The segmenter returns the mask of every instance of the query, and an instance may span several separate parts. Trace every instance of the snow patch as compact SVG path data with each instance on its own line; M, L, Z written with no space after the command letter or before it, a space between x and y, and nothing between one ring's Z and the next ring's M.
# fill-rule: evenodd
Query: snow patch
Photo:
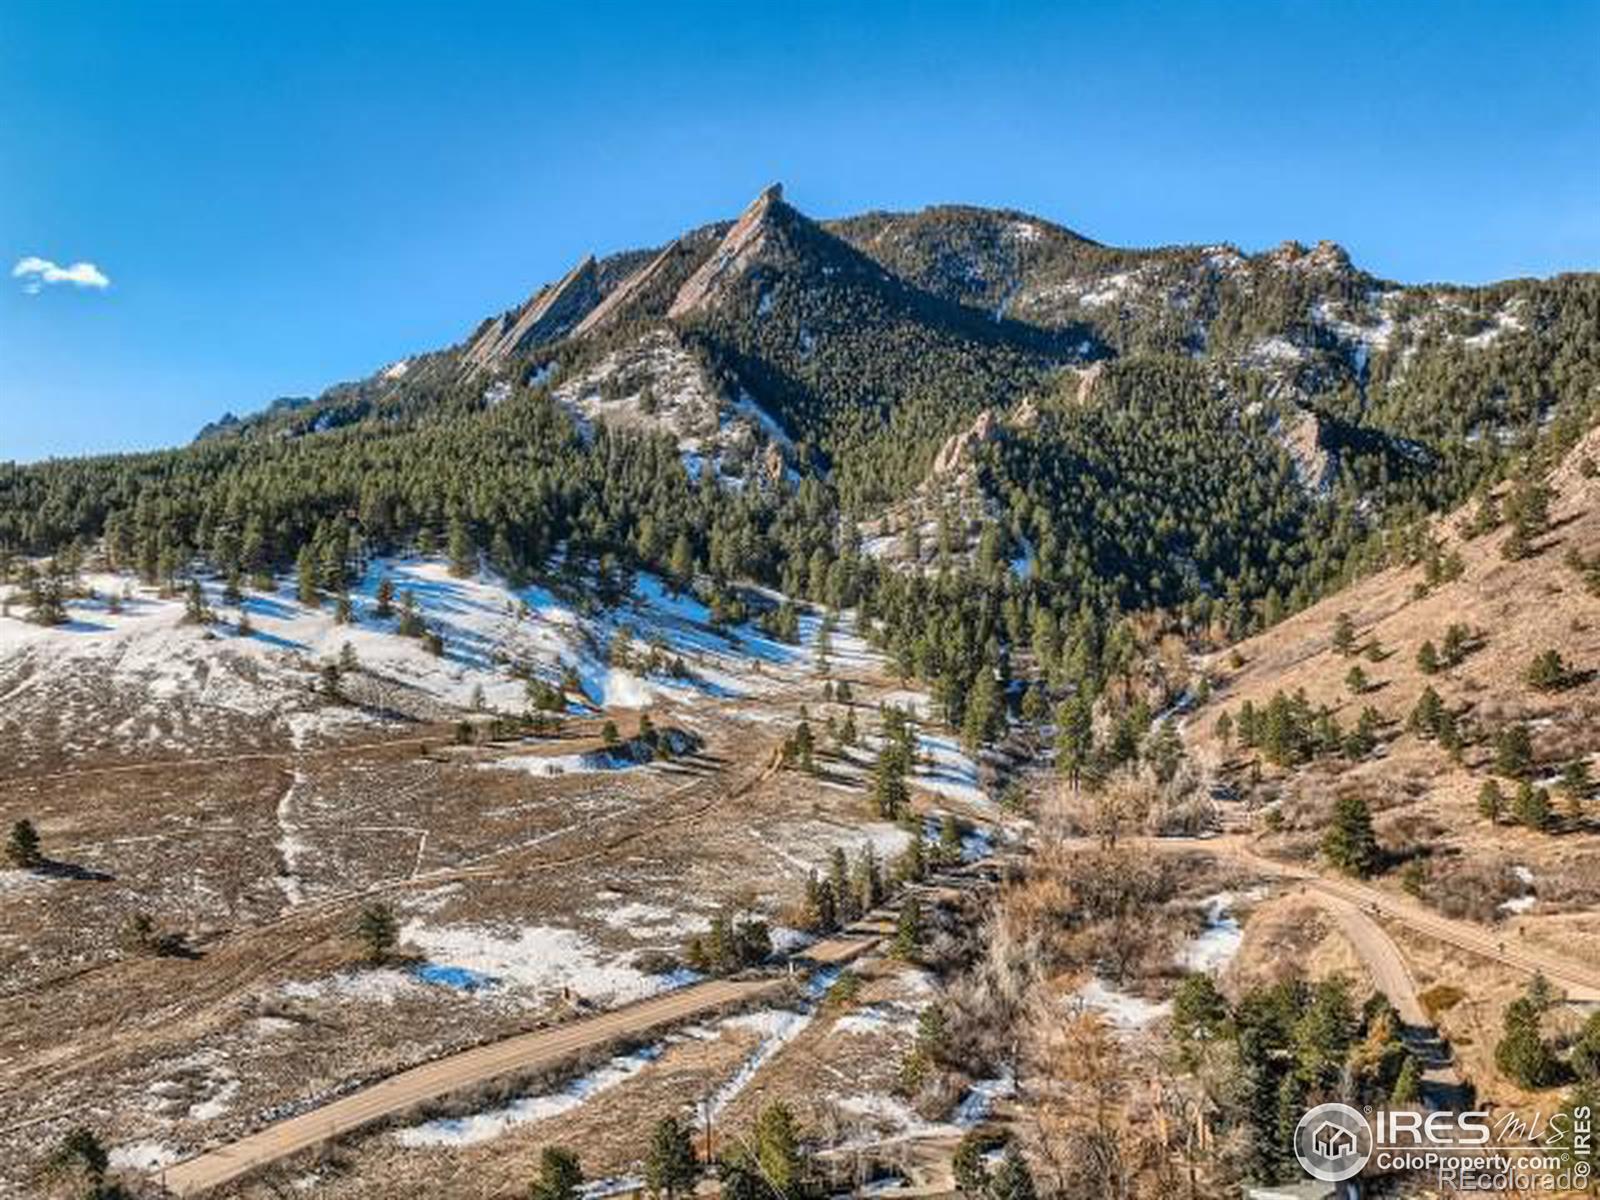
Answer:
M1075 999L1078 1003L1103 1015L1112 1026L1124 1032L1141 1029L1168 1013L1170 1006L1167 1002L1154 1003L1110 987L1097 977L1093 977L1076 991Z
M179 1152L159 1142L146 1141L115 1147L109 1153L109 1166L114 1170L152 1171L171 1166L179 1161Z
M544 999L566 991L585 999L614 1005L646 997L685 983L686 977L650 975L605 957L593 943L573 930L549 926L524 926L504 935L482 928L466 926L431 928L421 922L410 922L402 929L402 942L424 949L431 961L456 967L500 981L506 989L521 992L534 999Z
M655 1045L631 1054L615 1057L598 1069L577 1079L558 1092L518 1099L503 1107L459 1118L440 1118L398 1131L393 1137L397 1143L411 1148L472 1145L496 1138L515 1127L548 1119L563 1114L640 1073L660 1056L663 1047Z

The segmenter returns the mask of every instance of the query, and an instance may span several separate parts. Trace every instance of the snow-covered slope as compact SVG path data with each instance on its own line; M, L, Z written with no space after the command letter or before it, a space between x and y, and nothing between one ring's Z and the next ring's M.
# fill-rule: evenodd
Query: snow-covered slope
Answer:
M137 750L203 751L264 745L400 715L438 719L477 707L514 715L525 711L530 679L558 688L575 674L579 686L566 697L575 706L642 707L664 697L740 696L772 685L756 664L781 666L801 653L748 627L716 630L706 607L690 594L675 595L661 579L641 574L618 606L603 610L585 597L586 588L558 583L515 587L492 573L457 579L437 559L373 559L351 593L352 621L340 624L331 600L314 607L298 603L290 580L270 592L247 592L240 606L225 604L217 580L202 584L212 621L188 623L184 597L166 597L125 577L98 573L83 579L89 593L68 603L68 622L48 628L26 621L20 596L0 620L0 743L24 762L46 753L66 757ZM360 666L340 683L349 703L332 703L317 690L322 668L344 657L346 645ZM401 612L409 595L423 626L443 642L439 655L421 638L400 635ZM384 579L393 586L394 615L378 617L376 597Z

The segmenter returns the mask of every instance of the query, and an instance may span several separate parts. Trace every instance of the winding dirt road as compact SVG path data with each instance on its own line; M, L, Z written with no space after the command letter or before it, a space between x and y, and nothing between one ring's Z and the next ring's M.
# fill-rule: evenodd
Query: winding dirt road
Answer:
M1220 852L1264 873L1288 880L1298 880L1315 893L1374 916L1380 915L1414 932L1531 975L1541 973L1576 1001L1600 1001L1600 968L1559 955L1465 921L1444 917L1414 901L1355 880L1322 875L1309 869L1275 862L1258 854L1232 838L1194 841L1193 845L1214 847ZM1357 941L1357 948L1368 963L1381 962L1384 951L1372 945L1370 934ZM1402 960L1398 969L1406 971Z

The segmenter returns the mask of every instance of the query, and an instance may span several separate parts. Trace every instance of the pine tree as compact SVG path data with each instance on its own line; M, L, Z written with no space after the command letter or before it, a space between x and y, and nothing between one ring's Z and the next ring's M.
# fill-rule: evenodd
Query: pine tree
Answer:
M1356 696L1362 695L1368 690L1369 682L1365 673L1359 664L1353 664L1347 673L1345 679L1346 686L1351 695Z
M1541 1027L1544 1007L1535 996L1525 995L1514 1000L1506 1006L1503 1018L1503 1034L1495 1048L1495 1061L1498 1069L1521 1087L1531 1089L1542 1088L1555 1081L1559 1068L1559 1062L1542 1036Z
M89 1188L87 1196L94 1200L104 1197L108 1200L123 1195L122 1190L114 1185L110 1192L106 1187L105 1178L110 1166L110 1157L97 1135L87 1128L79 1126L74 1128L65 1135L51 1156L51 1166L58 1170L81 1170Z
M802 1149L798 1127L790 1110L780 1102L774 1102L763 1108L758 1116L754 1132L756 1168L774 1200L799 1200L804 1195L810 1171L810 1164Z
M1189 1069L1196 1069L1205 1045L1223 1035L1228 1015L1227 1004L1209 974L1194 972L1185 977L1174 993L1172 1003L1172 1031Z
M1349 655L1353 649L1355 641L1355 628L1354 623L1349 613L1341 611L1337 614L1332 637L1333 648L1341 655Z
M1036 1200L1037 1194L1031 1171L1016 1144L1012 1143L1007 1148L990 1181L987 1194L990 1200Z
M7 857L17 868L30 869L43 865L40 836L32 822L26 818L20 818L13 826L7 843Z
M904 777L904 757L892 746L886 746L879 754L874 770L873 796L878 815L887 820L897 820L909 804L910 796Z
M1080 784L1094 747L1093 726L1093 699L1081 685L1077 691L1057 709L1058 732L1056 746L1058 766L1076 788Z
M379 583L376 589L374 615L381 620L387 620L393 616L394 585L389 577L385 576Z
M316 564L311 545L307 543L300 548L296 561L297 585L297 597L300 603L308 607L316 607L320 605L320 595L317 585Z
M1592 1012L1573 1044L1569 1057L1569 1064L1577 1078L1590 1084L1600 1079L1600 1012Z
M905 849L896 861L895 868L896 877L902 882L919 882L927 877L927 863L925 846L919 829L917 829Z
M695 560L692 546L686 534L680 531L673 544L668 566L669 576L677 590L687 588L693 580L695 569Z
M938 854L938 861L944 865L958 865L963 859L963 844L959 822L953 814L945 813L941 821Z
M184 622L191 624L204 624L210 620L210 613L206 605L203 592L199 580L191 578L187 586Z
M1508 561L1518 561L1530 557L1532 553L1532 546L1528 534L1519 526L1514 526L1501 545L1501 556Z
M1025 691L1021 705L1021 715L1028 724L1037 725L1043 721L1049 712L1048 700L1043 687L1039 682L1035 682Z
M1519 785L1512 806L1513 815L1518 823L1535 830L1547 830L1553 819L1547 791L1542 787L1535 787L1530 781L1522 780Z
M1531 736L1525 724L1516 723L1503 729L1497 734L1495 744L1495 768L1498 773L1510 778L1519 778L1529 771L1533 762L1533 753Z
M834 932L838 924L834 890L828 882L820 880L814 870L808 876L805 889L804 918L807 930L823 934Z
M1499 785L1493 778L1484 781L1479 790L1477 803L1479 814L1493 825L1498 824L1501 816L1505 810L1505 797Z
M1228 710L1223 710L1216 719L1213 727L1216 736L1223 746L1225 751L1229 748L1235 729L1235 722Z
M692 1131L673 1116L660 1119L655 1127L645 1165L644 1177L651 1194L673 1200L680 1195L689 1195L693 1193L700 1169L692 1141Z
M859 914L874 909L883 902L887 894L878 857L872 844L868 842L862 847L855 864L852 881L856 897L856 906Z
M1001 726L1002 706L994 678L988 670L982 670L966 700L966 708L962 723L963 743L970 752L975 752L984 744L993 738Z
M1420 737L1433 737L1437 735L1442 714L1444 710L1441 698L1432 687L1427 686L1413 708L1406 726Z
M578 1200L584 1179L577 1153L560 1146L546 1146L541 1152L539 1174L529 1188L529 1200Z
M414 593L408 589L401 596L401 613L397 630L399 635L405 637L422 638L426 632L426 626L420 614Z
M398 943L399 927L393 908L381 902L375 902L364 907L359 916L356 928L357 936L364 946L369 963L376 965L386 961Z
M1436 648L1431 640L1425 640L1418 651L1416 660L1418 668L1425 675L1436 674L1441 666Z
M994 1135L977 1130L969 1130L962 1138L953 1154L951 1162L952 1173L957 1190L965 1200L983 1200L987 1197L990 1182L989 1175L984 1163L985 1156L994 1148Z
M477 570L477 551L465 522L458 516L451 519L448 536L448 546L449 568L452 575L462 578L472 576Z
M1420 1098L1420 1076L1416 1059L1408 1052L1404 1057L1390 1095L1391 1104L1402 1106L1416 1104Z
M1536 655L1529 667L1526 676L1529 686L1540 691L1553 691L1562 689L1566 684L1569 672L1567 666L1558 650L1551 648Z
M845 852L841 847L835 846L830 853L828 887L834 898L836 918L839 924L847 924L855 920L859 914L849 882L849 876Z
M1358 796L1344 795L1336 801L1333 820L1322 841L1322 854L1335 868L1348 874L1364 877L1371 874L1378 864L1378 851L1369 809L1365 801Z
M893 947L894 954L903 959L914 959L921 945L922 933L922 916L920 903L913 893L904 898L897 921Z
M841 747L852 747L856 745L859 739L859 733L853 710L847 710L844 720L840 727L838 741Z

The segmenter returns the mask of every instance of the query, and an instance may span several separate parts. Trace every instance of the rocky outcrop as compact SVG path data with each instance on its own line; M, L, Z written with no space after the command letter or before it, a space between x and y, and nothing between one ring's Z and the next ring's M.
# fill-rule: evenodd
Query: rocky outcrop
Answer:
M769 442L762 454L760 470L761 478L770 486L775 487L782 483L785 474L786 462L782 449L775 443Z
M1104 362L1096 362L1087 368L1074 371L1077 377L1076 399L1079 406L1085 406L1091 401L1095 387L1104 373Z
M775 183L763 191L735 222L711 256L681 287L669 309L668 315L675 318L687 315L704 307L713 300L723 282L738 277L759 255L772 231L774 214L783 206L782 185Z
M1353 269L1348 253L1340 244L1327 240L1322 240L1309 250L1297 241L1286 241L1267 255L1267 261L1281 269L1293 269L1334 273L1345 273Z
M584 335L603 325L635 297L641 294L647 286L663 269L679 248L679 242L673 242L666 247L641 269L621 282L579 322L573 331L575 336Z
M935 477L945 477L958 474L970 468L977 448L995 439L999 435L1000 427L992 411L985 408L968 429L951 436L941 448L933 463L931 474Z
M468 348L463 357L465 365L472 371L492 369L511 356L556 340L572 329L600 302L596 261L589 255L556 283L542 288L520 308L489 323Z
M1326 445L1321 421L1313 412L1301 411L1294 416L1283 421L1278 432L1281 441L1294 463L1298 479L1306 490L1318 495L1325 494L1331 487L1337 471L1337 461L1335 455Z

